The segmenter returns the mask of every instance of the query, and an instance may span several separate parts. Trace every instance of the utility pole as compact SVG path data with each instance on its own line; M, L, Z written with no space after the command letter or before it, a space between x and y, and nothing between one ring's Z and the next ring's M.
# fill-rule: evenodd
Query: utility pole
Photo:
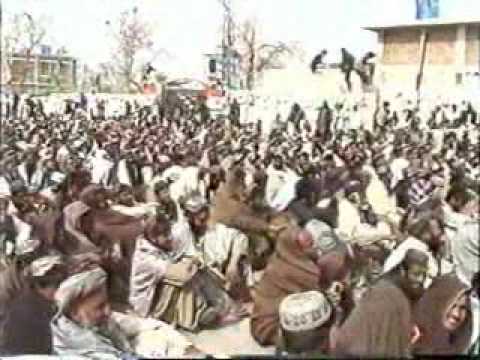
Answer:
M233 38L232 34L233 28L232 12L230 0L219 0L222 5L224 9L224 11L222 37L222 80L228 90L231 85L231 64L232 58Z
M3 5L2 0L0 0L0 145L3 145L3 54L3 44L2 40L3 34L2 28L3 30Z
M224 6L224 13L222 27L222 82L225 87L226 84L227 71L226 68L227 49L226 38L226 10L225 1L221 1Z
M229 3L228 6L228 10L226 14L227 18L226 20L227 34L226 33L227 41L227 84L229 90L231 86L231 77L232 55L233 46L232 29L232 20L231 7ZM228 1L230 0L225 0Z
M423 29L421 33L420 44L420 59L419 68L416 80L417 106L420 101L421 92L421 88L424 72L425 63L426 57L426 53L428 38L429 35L426 29Z

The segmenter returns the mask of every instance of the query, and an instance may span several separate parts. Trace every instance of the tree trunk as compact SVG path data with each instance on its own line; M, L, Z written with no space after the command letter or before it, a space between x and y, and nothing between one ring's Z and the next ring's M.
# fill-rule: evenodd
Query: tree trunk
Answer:
M255 83L256 58L256 33L255 29L252 29L252 33L250 45L250 50L248 67L247 76L247 89L249 90L253 90Z
M26 82L28 73L34 68L34 64L30 64L31 59L32 61L32 57L29 53L27 55L24 62L22 63L21 68L21 74L18 83L19 86L23 88L23 86ZM32 74L32 77L34 77L34 74Z
M247 75L246 82L247 90L253 90L255 84L254 83L254 75L253 73L249 71Z

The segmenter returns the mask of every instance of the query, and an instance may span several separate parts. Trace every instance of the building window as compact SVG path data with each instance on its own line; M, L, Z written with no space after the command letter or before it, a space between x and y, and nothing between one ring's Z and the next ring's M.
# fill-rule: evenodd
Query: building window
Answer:
M48 62L40 62L40 75L43 76L48 76L50 73L50 67Z

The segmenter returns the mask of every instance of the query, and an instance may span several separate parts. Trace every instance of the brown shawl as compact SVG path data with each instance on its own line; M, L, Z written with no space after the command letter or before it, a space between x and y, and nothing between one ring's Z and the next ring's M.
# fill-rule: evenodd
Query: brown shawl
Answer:
M57 243L60 239L60 234L59 228L61 220L62 214L59 210L51 210L40 214L27 214L25 217L25 221L32 226L33 236L37 238L41 241L42 247L46 249L56 248L58 244Z
M87 214L83 216L81 223L82 228L94 244L102 248L110 248L114 243L118 243L126 256L130 259L133 253L136 238L143 233L143 225L142 220L126 215L120 213L111 209L91 209Z
M129 260L133 252L136 238L143 232L143 220L126 215L108 208L104 209L100 209L96 208L95 194L103 189L97 185L90 185L81 193L80 200L68 205L64 210L64 219L65 223L68 227L66 233L68 235L64 244L62 244L65 251L69 253L79 249L85 250L85 245L91 245L90 248L94 246L98 249L112 249L114 243L119 244L123 254ZM83 246L77 245L83 243Z
M133 253L135 240L143 231L143 224L142 220L129 216L108 208L104 209L100 209L96 208L96 201L95 197L98 191L106 191L98 185L88 185L82 192L80 196L80 200L91 208L87 214L83 215L81 222L81 227L83 231L91 240L96 245L103 248L109 248L115 243L119 243L126 256L130 258Z
M446 313L458 298L466 293L467 288L455 275L445 275L435 280L417 304L414 312L416 323L419 328L421 335L420 341L416 344L414 350L416 355L460 355L465 351L469 344L472 326L472 317L470 312L468 313L465 321L460 328L453 333L448 332L443 325L443 319Z
M250 206L246 202L244 195L245 190L243 184L230 172L227 177L226 182L221 185L216 193L213 205L211 209L209 222L212 224L221 223L229 227L235 228L249 235L258 233L263 234L267 231L269 223L261 217L265 214L256 214Z
M340 357L361 357L404 358L410 355L410 336L413 326L410 302L401 289L388 279L381 279L375 286L368 291L341 326L335 330L332 336L332 355Z
M79 200L89 207L92 207L90 208L96 207L96 200L95 198L98 192L107 192L104 188L99 185L95 184L91 184L87 186L81 191L81 192L79 196Z
M251 319L251 332L256 341L262 345L266 346L275 344L277 339L279 326L279 305L284 298L289 295L295 293L318 289L319 272L315 264L302 250L295 239L299 229L290 227L281 234L277 242L276 250L269 263L265 271L261 280L255 289L254 298L254 307Z

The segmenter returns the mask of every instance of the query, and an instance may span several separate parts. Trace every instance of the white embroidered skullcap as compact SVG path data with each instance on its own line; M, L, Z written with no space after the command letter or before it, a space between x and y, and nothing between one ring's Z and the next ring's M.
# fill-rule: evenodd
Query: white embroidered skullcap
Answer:
M289 295L280 303L279 312L280 322L282 329L293 332L306 331L316 329L320 327L330 320L332 313L332 306L324 294L317 291L309 291L305 292Z

